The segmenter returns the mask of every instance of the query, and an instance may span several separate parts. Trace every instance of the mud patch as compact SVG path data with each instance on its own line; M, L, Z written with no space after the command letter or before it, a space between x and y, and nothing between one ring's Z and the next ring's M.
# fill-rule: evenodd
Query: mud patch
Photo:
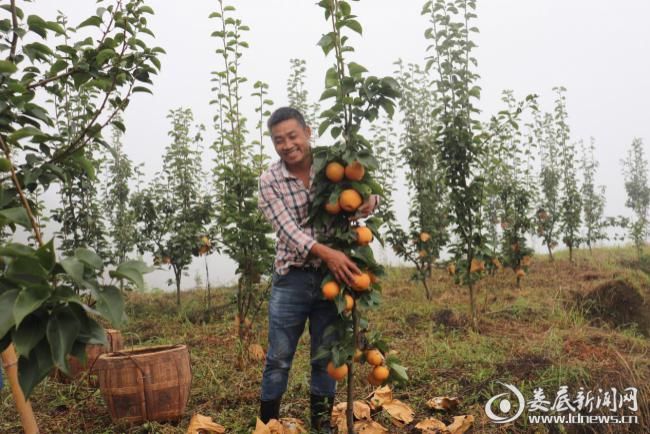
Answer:
M518 355L515 357L497 365L496 372L500 375L507 374L515 378L520 381L533 379L537 377L541 371L553 364L551 360L541 355L531 353L526 354Z
M459 329L464 329L469 323L468 317L464 314L460 314L460 315L449 309L442 309L437 311L432 314L431 318L436 325L448 329L456 330Z

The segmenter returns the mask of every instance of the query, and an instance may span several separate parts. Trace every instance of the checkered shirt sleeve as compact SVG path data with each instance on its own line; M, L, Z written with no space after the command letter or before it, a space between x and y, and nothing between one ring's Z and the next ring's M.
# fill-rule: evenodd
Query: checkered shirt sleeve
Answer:
M313 228L306 224L311 194L297 178L288 176L284 173L280 162L273 164L259 179L259 208L265 217L271 224L277 234L275 268L279 274L285 274L291 265L301 266L306 263L311 249L316 243L316 235Z

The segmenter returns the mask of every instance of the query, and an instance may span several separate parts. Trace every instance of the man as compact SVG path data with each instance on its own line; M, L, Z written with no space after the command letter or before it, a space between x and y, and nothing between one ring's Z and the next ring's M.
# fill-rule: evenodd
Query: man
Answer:
M336 320L337 314L335 304L322 298L320 284L325 275L322 265L326 266L338 281L351 285L353 276L361 272L354 262L343 253L317 242L315 229L307 224L309 205L314 198L313 180L314 176L310 143L311 131L300 112L292 108L284 107L275 111L268 120L268 126L275 149L280 159L260 176L259 207L272 225L277 235L275 270L269 306L269 344L261 391L260 419L266 424L272 418L278 419L281 398L287 387L288 376L297 344L308 319L311 338L311 354L312 360L321 345L328 342L323 335L325 328ZM327 373L326 368L328 360L311 361L311 418L312 432L331 432L329 421L332 409L336 387L336 382ZM357 214L364 218L373 210L376 200L363 204Z

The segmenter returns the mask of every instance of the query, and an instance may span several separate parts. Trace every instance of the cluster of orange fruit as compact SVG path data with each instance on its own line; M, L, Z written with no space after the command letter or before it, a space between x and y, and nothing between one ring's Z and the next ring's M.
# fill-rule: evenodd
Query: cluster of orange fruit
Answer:
M370 349L365 351L365 360L372 368L367 378L369 383L374 386L378 386L387 380L390 374L389 368L384 364L385 360L383 354L377 349ZM347 364L336 367L332 361L330 361L327 367L327 371L330 376L337 381L340 381L347 376L348 370ZM360 349L357 349L353 358L354 362L360 363L361 359L364 354Z
M365 168L359 161L355 161L345 166L336 161L331 161L326 167L325 174L327 179L335 184L346 179L349 181L361 181L365 175ZM353 188L348 188L343 190L340 194L337 202L331 203L326 203L325 208L326 212L332 215L340 214L341 210L348 212L354 212L362 205L363 199L360 193Z

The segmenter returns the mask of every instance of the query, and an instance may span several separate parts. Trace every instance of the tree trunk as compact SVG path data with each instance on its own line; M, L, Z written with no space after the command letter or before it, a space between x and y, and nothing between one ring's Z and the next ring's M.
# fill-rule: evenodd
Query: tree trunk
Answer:
M207 300L207 304L208 320L210 320L211 312L211 295L210 291L209 274L209 270L207 258L207 254L204 259L205 261L206 278Z
M354 397L353 395L354 361L351 361L348 365L347 392L347 397L346 418L348 429L348 434L355 434L354 429L354 418L353 409ZM357 311L356 304L352 308L353 328L353 339L355 343L355 349L358 345L358 341L359 329L358 325L359 321L359 317Z
M550 248L550 243L547 243L547 247L549 255L549 259L552 263L554 260L554 259L551 247Z
M180 307L181 305L181 287L180 287L182 275L182 269L176 269L176 266L174 269L176 284L176 292L177 298L176 296L177 306Z
M25 434L38 434L39 430L30 402L26 400L18 381L17 359L13 344L10 344L8 348L3 352L1 357L14 399L17 411L20 417L22 426Z

